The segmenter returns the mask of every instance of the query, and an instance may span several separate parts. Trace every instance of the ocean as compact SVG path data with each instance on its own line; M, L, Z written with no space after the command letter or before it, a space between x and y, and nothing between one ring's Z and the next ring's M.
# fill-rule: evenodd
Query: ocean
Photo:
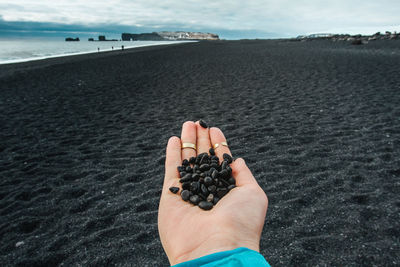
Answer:
M0 64L4 64L22 62L41 59L64 56L81 54L102 52L114 50L121 50L122 46L126 48L140 47L145 46L174 44L182 42L189 42L187 41L101 41L103 42L82 40L77 42L67 42L62 39L52 40L54 39L16 39L10 40L4 39L0 39Z

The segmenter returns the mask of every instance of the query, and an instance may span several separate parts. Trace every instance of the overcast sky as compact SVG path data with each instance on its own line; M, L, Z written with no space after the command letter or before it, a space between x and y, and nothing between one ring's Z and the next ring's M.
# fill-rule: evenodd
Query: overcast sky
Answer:
M211 31L221 35L227 34L242 35L246 37L285 37L313 33L356 33L369 34L377 31L394 30L400 31L400 0L255 0L153 0L109 0L105 1L83 0L0 0L0 18L3 22L3 26L0 25L0 30L10 30L14 22L28 21L32 26L36 22L47 23L80 25L88 29L104 25L112 26L117 29L119 25L125 29L139 30L143 29L157 31L166 30Z

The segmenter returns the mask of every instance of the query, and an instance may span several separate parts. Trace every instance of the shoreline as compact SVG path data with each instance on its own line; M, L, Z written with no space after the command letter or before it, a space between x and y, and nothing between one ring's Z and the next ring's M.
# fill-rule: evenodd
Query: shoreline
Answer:
M88 53L72 55L63 55L58 57L54 57L28 61L12 63L4 64L0 64L0 78L3 78L12 75L16 73L50 66L76 62L77 61L86 60L118 56L124 54L129 54L156 50L165 49L169 47L191 45L198 43L199 42L188 42L184 42L167 44L149 45L144 46L127 48L123 50L114 50Z
M34 57L27 58L21 59L13 59L4 61L0 61L0 65L5 65L22 63L36 61L55 58L74 56L90 54L103 53L108 52L119 51L123 51L120 45L118 49L114 49L108 48L103 50L97 51L90 51L78 52L66 54L58 54L46 56ZM197 42L198 41L174 41L175 43L146 44L142 45L134 46L130 46L124 47L124 50L139 48L145 47L156 46L172 45ZM165 41L161 41L159 42L163 42Z

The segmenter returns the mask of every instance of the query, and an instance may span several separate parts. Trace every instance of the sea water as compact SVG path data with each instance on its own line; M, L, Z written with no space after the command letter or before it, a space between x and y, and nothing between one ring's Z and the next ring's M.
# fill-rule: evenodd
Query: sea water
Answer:
M145 46L173 44L189 41L90 41L84 40L67 42L62 39L52 40L54 39L13 39L15 40L0 39L0 64L15 63L48 58L72 55L101 52L115 50L121 50L123 45L126 48L142 47Z

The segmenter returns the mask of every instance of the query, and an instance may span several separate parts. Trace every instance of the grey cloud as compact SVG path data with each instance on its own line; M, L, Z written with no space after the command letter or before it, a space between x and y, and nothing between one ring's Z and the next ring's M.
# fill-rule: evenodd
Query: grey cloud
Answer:
M284 36L312 32L319 32L328 30L339 31L346 31L346 29L364 29L391 26L400 26L399 14L400 6L398 0L355 0L351 1L345 0L328 1L314 0L300 0L296 1L284 0L267 0L229 1L225 0L215 1L207 0L199 1L191 0L181 1L163 0L143 0L127 1L117 0L111 1L43 0L33 2L29 0L16 0L11 2L0 0L0 13L6 21L14 21L29 20L41 22L76 24L86 25L107 24L154 28L155 29L177 27L191 29L220 29L228 31L240 31L275 32L280 33Z

